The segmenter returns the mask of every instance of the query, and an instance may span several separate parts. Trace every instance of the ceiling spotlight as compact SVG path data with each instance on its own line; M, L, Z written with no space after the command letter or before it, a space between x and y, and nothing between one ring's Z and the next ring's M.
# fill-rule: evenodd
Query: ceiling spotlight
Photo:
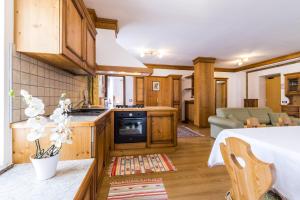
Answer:
M155 56L159 58L162 58L164 56L165 52L162 50L156 50L148 49L146 50L142 50L140 54L140 57L150 56L154 57Z
M243 62L247 62L249 59L250 58L247 57L243 58Z

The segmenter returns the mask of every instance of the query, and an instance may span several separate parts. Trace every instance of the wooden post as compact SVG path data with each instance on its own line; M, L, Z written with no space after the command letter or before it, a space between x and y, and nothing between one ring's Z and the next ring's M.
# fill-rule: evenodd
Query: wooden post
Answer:
M215 58L205 57L199 57L193 60L194 66L194 98L194 123L196 126L204 128L209 127L208 117L215 114L215 89L214 72L214 68Z

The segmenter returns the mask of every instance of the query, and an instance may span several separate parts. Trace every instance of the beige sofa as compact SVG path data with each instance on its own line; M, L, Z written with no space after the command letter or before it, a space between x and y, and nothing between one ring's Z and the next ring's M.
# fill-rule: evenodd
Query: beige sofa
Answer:
M257 118L261 124L266 124L267 128L269 126L276 126L278 122L278 118L281 117L287 117L287 113L274 113L270 108L264 107L266 108L218 108L216 111L216 116L210 116L208 120L211 126L211 137L212 137L216 138L221 131L225 129L228 129L243 128L245 123L248 118L253 117ZM295 124L300 125L300 120L297 118L291 118L292 120Z

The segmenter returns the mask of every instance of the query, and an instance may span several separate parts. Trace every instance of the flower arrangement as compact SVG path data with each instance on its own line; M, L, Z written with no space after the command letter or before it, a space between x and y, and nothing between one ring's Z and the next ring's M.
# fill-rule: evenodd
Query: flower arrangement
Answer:
M25 114L28 118L26 123L28 128L30 128L30 132L27 136L27 140L35 143L36 147L36 151L33 157L35 159L39 159L48 158L54 156L58 154L61 148L63 143L72 144L71 131L68 127L68 124L70 120L68 113L70 110L71 100L65 98L66 94L63 93L59 101L58 107L54 110L52 115L50 116L50 120L53 120L56 126L51 131L50 140L52 143L50 147L46 150L41 147L40 142L40 138L44 137L46 136L45 131L45 127L48 120L42 116L45 112L44 108L45 108L44 104L41 99L34 97L24 90L21 90L21 95L27 104L27 108L25 110Z

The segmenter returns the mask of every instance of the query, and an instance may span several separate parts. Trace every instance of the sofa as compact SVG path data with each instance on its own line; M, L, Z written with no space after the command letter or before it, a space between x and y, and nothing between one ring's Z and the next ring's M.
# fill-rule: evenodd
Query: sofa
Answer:
M253 117L257 118L259 121L259 123L264 124L268 127L277 126L278 120L281 117L287 117L289 116L285 113L274 113L271 109L267 107L261 108L254 108L250 107L252 108L217 108L216 111L216 115L214 116L210 116L208 119L211 129L211 137L212 137L216 138L221 131L225 129L229 129L244 128L245 123L248 118ZM289 117L293 122L296 125L300 125L300 120L299 118Z

